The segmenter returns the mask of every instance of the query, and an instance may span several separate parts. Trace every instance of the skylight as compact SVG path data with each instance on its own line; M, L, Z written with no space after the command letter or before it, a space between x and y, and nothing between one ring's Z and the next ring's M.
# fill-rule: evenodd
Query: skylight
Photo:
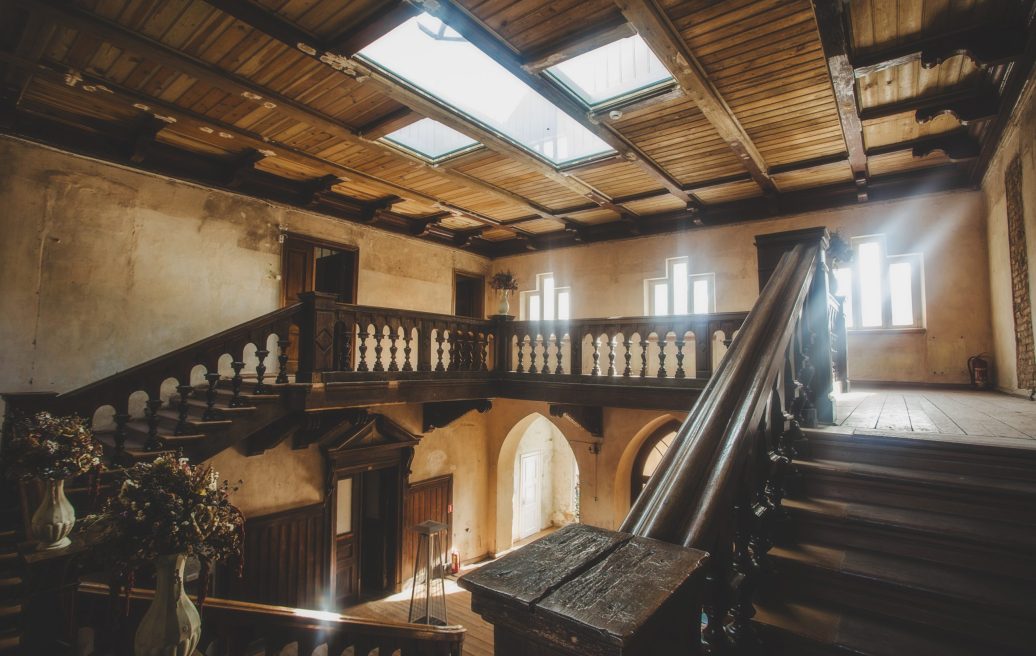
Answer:
M547 72L592 108L618 99L638 95L673 83L673 77L638 34L611 43L548 68Z
M432 162L437 162L480 146L479 142L443 124L428 118L424 118L384 136L382 139Z
M526 149L559 166L613 152L608 145L517 78L486 54L436 18L424 13L407 21L362 50L358 56L367 62L423 91Z

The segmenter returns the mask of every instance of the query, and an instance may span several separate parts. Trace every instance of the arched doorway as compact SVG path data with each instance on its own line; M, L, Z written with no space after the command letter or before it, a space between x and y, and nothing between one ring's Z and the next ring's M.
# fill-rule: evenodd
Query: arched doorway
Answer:
M635 457L631 473L630 486L630 503L634 503L674 440L680 424L674 420L665 423L654 430L643 442Z
M574 452L562 432L545 416L535 413L518 422L509 433L502 446L497 469L497 552L503 551L516 542L549 528L562 526L579 521L579 474Z

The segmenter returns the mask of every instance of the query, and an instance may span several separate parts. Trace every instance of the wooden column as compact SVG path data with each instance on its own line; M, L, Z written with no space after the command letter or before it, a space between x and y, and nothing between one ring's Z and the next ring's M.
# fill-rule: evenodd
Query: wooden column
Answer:
M334 329L337 295L318 292L303 292L298 295L304 305L300 323L298 352L299 362L296 377L296 382L322 382L322 372L334 370Z
M700 655L699 617L707 554L696 549L579 524L571 525L462 577L460 586L472 592L472 609L493 624L497 656L645 656L663 654Z
M760 292L769 279L783 254L798 244L819 247L820 251L810 291L803 310L802 323L802 352L795 356L808 356L815 372L810 386L817 412L817 420L821 423L834 424L834 407L831 395L833 390L832 369L831 329L828 312L828 268L826 258L826 251L829 241L828 231L824 226L756 236L755 241L757 248Z

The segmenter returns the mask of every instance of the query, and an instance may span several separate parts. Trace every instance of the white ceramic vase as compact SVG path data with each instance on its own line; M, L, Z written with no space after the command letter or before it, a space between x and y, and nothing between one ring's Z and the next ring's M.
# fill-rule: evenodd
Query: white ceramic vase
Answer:
M155 560L156 574L156 586L155 595L150 607L142 619L135 634L134 647L135 656L192 656L200 640L201 632L201 620L198 611L184 591L183 578L186 556L182 554L160 556Z
M500 290L500 301L497 314L502 316L509 315L509 300L510 290Z
M74 509L66 497L64 491L64 480L44 480L43 500L33 515L31 522L32 535L38 541L37 550L59 549L69 546L71 542L69 535L75 523L75 516Z

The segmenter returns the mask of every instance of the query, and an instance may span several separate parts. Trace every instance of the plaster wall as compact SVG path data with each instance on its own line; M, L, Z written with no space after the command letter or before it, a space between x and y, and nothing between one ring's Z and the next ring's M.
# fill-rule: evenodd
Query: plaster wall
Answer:
M1016 156L1020 156L1022 171L1022 193L1029 273L1030 294L1036 292L1036 74L1029 80L1027 90L1019 101L1018 109L1012 117L982 182L982 191L987 219L989 256L990 306L992 329L992 353L994 362L996 384L1002 391L1028 394L1028 390L1018 389L1015 331L1012 292L1012 278L1008 239L1005 182L1004 178L1007 167Z
M986 249L986 225L980 192L963 191L793 216L786 218L702 228L688 231L501 258L492 262L492 272L510 270L517 275L523 291L534 287L536 274L553 271L557 286L572 288L571 313L574 318L642 315L645 311L645 279L666 276L666 258L689 256L689 273L715 273L717 312L750 310L758 294L758 267L754 236L821 225L848 237L885 234L888 254L923 253L926 330L918 331L855 332L850 335L850 377L855 380L960 384L968 382L967 356L992 349L988 304L990 274Z
M302 450L291 449L290 439L258 456L246 456L238 444L209 459L206 463L219 473L220 480L227 480L238 489L232 493L231 499L247 518L265 515L296 507L300 507L322 502L324 498L324 487L326 476L325 462L317 444Z

